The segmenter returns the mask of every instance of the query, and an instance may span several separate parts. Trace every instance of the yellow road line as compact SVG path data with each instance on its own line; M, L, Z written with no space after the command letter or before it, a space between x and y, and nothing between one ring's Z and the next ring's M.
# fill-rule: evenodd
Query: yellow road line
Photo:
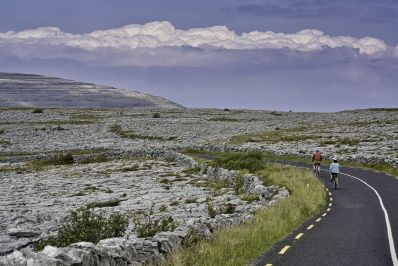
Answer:
M332 205L332 203L329 203L330 208Z
M323 213L322 215L323 217L327 215L327 213Z
M294 238L298 240L299 239L305 234L302 233L300 233Z
M327 189L326 187L326 191L329 191L328 187Z
M328 212L332 209L330 208L328 208L327 211Z
M283 255L290 247L291 246L286 246L277 254Z
M264 266L272 266L272 264L267 264Z
M307 227L307 230L309 230L313 228L314 226L315 225L311 225Z
M329 192L328 194L331 196L332 196L332 193Z
M319 222L322 220L322 219L323 218L319 218L314 221Z
M333 199L334 198L330 197L330 201L333 201Z

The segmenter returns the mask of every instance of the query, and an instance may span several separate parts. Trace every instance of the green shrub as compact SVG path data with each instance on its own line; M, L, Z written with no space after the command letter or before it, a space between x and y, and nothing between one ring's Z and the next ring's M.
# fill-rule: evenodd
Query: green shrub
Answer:
M58 154L60 155L53 156L53 157L46 160L35 161L34 160L33 165L39 166L54 165L68 165L76 163L72 155L70 154Z
M0 134L4 134L5 132L5 130L4 129L0 129Z
M188 248L196 244L201 241L205 240L206 239L204 235L199 234L198 230L192 227L190 227L182 242L182 246L185 248Z
M126 216L119 213L114 213L108 216L107 216L102 212L96 213L90 206L86 206L73 211L72 211L66 219L66 222L61 227L57 234L39 242L37 246L39 250L43 249L46 245L50 245L60 247L64 247L74 243L83 241L97 243L102 239L123 236L128 224L128 220Z
M120 133L122 132L122 128L121 125L117 124L115 124L109 127L109 131L115 133Z
M195 166L195 167L183 170L183 173L190 174L196 174L200 172L200 168L199 166Z
M117 199L113 199L113 200L98 202L89 203L87 206L90 208L97 208L112 207L119 206L121 200Z
M185 200L185 203L188 204L196 203L197 199L198 198L193 197L191 198L189 198Z
M152 116L152 118L160 118L160 113L154 113Z
M119 170L122 172L126 172L135 171L139 170L139 166L136 164L133 165L128 167L125 167Z
M236 206L234 204L230 203L227 203L222 207L221 212L225 214L233 214L235 212Z
M254 172L263 169L265 164L263 160L263 154L255 152L249 153L226 153L225 155L217 157L214 160L211 164L216 167L220 167L225 168L231 170L241 170L245 169L253 173Z
M209 217L211 218L215 218L216 214L217 214L216 211L211 203L208 203L207 205L207 209Z
M170 203L170 206L178 206L179 205L179 201L177 200L173 201Z
M248 195L244 194L246 195L242 195L240 198L245 201L250 202L257 201L259 200L259 196L257 195Z
M133 221L138 237L143 238L147 237L151 237L155 235L160 232L167 231L173 231L177 226L176 222L175 222L171 216L169 216L163 217L159 219L154 219L153 216L153 206L155 205L152 205L148 214L146 214L143 218L142 216L138 216L134 217Z
M80 161L81 164L85 164L98 163L108 162L109 160L109 158L105 155L101 154L99 155L91 156L84 159Z
M33 110L32 113L43 113L43 109L39 108L37 108Z

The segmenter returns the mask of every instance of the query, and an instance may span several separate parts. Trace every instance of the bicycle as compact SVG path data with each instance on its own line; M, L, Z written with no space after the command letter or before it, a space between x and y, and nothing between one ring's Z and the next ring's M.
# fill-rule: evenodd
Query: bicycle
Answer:
M337 189L338 187L338 173L331 173L331 182L333 182L334 189Z
M319 163L315 163L313 167L314 169L315 176L318 178L320 177L320 165Z

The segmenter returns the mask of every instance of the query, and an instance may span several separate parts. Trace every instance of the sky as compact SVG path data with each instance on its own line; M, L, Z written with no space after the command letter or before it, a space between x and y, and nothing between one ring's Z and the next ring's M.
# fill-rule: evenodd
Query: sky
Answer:
M0 0L0 72L16 72L41 74L113 86L161 96L188 107L204 107L293 111L335 111L375 107L398 107L398 2L394 0L262 0L203 0L199 1L181 0L110 0Z

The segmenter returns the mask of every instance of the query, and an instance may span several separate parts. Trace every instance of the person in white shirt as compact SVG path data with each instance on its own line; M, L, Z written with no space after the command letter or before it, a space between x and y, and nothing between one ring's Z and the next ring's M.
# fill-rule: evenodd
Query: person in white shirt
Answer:
M340 167L339 163L338 163L336 158L335 157L331 160L333 160L329 168L331 175L331 182L334 182L334 186L336 190L338 186L338 175L340 171Z

